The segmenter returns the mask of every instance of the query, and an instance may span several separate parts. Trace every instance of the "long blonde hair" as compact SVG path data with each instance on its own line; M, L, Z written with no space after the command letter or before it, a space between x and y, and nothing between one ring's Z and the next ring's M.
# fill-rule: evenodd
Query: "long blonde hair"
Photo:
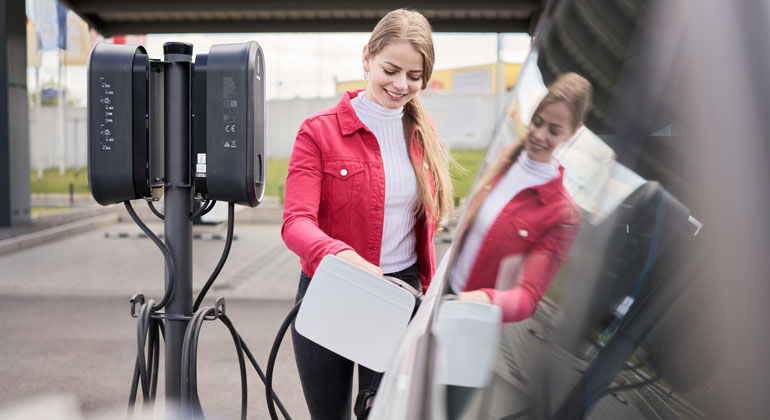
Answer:
M412 159L412 165L416 175L418 190L418 202L417 215L427 211L436 224L452 206L452 188L448 171L446 152L419 98L416 94L404 107L403 124L407 147L411 146L412 132L416 130L416 138L421 141L424 152L423 160L428 166L428 173ZM371 57L375 56L391 43L402 41L408 42L423 58L422 89L426 88L432 74L435 56L430 24L424 16L418 12L404 9L397 9L384 16L373 29L367 45L367 54ZM435 187L435 196L431 191L431 177Z

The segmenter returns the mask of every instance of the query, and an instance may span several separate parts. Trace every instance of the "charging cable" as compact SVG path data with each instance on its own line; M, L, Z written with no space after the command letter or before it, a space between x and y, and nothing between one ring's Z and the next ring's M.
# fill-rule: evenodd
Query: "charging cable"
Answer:
M225 312L225 303L223 298L217 299L215 306L199 308L205 296L221 271L228 257L232 245L234 226L234 203L228 203L228 228L225 247L216 267L197 297L193 308L194 314L189 320L183 341L181 381L181 396L182 408L185 418L203 418L203 412L197 391L197 348L200 331L205 320L219 320L223 322L232 336L238 357L241 380L241 419L246 419L247 407L247 386L245 356L254 368L271 395L270 404L274 413L276 404L286 420L292 420L278 397L272 390L272 372L268 388L268 378L263 372L253 355ZM173 293L175 274L172 256L164 243L139 219L130 203L126 200L125 205L131 217L147 236L159 247L165 258L169 273L168 290L157 305L153 299L145 300L144 294L138 293L130 299L131 316L137 318L137 354L129 399L128 418L133 415L137 394L141 385L143 401L143 414L148 415L156 397L160 348L160 338L165 336L164 319L170 319L167 314L158 313L168 302ZM204 214L211 210L216 202L207 201L191 218ZM156 217L164 216L155 210Z

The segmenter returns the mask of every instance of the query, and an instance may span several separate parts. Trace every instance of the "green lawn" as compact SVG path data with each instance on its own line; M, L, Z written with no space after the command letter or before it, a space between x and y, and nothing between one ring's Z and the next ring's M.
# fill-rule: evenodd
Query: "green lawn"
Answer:
M31 193L69 193L69 184L73 183L74 193L89 193L86 168L81 168L76 172L70 168L65 174L60 175L58 169L45 169L42 179L37 179L37 171L31 171ZM483 156L483 150L453 150L450 154L454 163L450 165L450 173L453 183L455 200L467 196ZM271 159L267 161L266 196L283 197L289 159Z
M86 168L82 168L78 170L68 169L64 174L60 174L58 169L53 168L44 170L42 178L38 179L36 171L31 171L31 193L69 193L69 184L73 183L74 193L89 193Z
M285 184L288 168L289 158L283 159L270 159L267 161L266 186L265 195L270 196L279 197L283 202Z
M453 193L456 204L459 199L466 197L469 193L478 170L484 155L484 149L479 149L475 150L451 150L450 155L453 162L450 166L450 175L453 185Z

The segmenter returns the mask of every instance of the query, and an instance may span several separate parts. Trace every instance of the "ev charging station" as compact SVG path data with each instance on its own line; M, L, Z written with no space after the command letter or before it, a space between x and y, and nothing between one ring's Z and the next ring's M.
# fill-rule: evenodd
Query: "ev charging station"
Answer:
M132 408L140 384L146 403L153 400L156 391L160 333L165 336L165 391L168 412L172 415L185 412L185 389L196 389L189 381L197 339L194 323L199 328L204 319L222 319L231 331L242 362L242 347L254 364L253 358L226 318L224 300L218 300L215 307L197 311L202 299L224 263L232 238L233 204L257 207L263 198L265 183L265 77L263 52L258 43L251 42L212 46L208 54L193 55L192 44L177 42L165 43L163 60L150 58L143 47L100 43L92 49L88 67L88 175L90 190L95 200L102 205L124 203L131 216L162 251L166 260L165 293L159 303L136 294L131 300L131 314L139 320L139 347L130 403ZM212 208L216 200L229 202L228 241L219 264L194 304L192 293L192 219ZM166 243L162 243L136 216L128 200L145 199L155 214L164 219ZM164 197L164 214L160 214L151 203ZM193 200L205 201L199 212L193 213Z

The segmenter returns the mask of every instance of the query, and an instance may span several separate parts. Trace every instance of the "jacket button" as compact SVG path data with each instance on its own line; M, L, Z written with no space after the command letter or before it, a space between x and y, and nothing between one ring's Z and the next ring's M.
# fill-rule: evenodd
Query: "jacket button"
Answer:
M423 168L426 169L430 168L429 167L427 163L428 162L424 162L423 164Z
M345 176L349 173L348 172L346 168L345 170L344 168L340 170L340 175Z
M519 231L519 235L523 237L528 237L529 234L527 230L521 229Z

